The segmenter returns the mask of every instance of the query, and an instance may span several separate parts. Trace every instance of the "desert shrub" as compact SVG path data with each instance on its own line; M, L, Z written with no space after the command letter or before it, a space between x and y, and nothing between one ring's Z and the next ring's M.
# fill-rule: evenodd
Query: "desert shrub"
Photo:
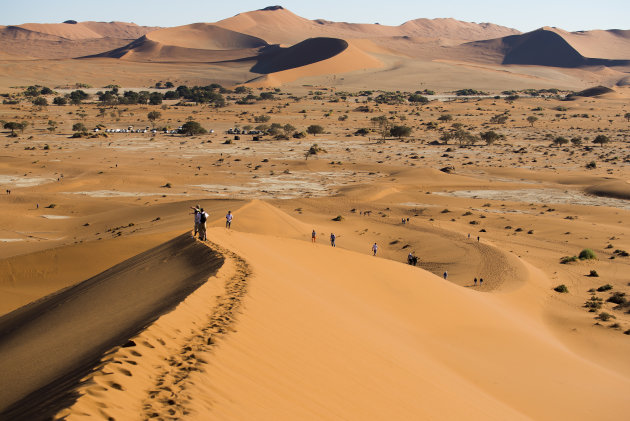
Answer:
M597 271L595 270L590 270L589 275L587 276L592 277L599 277L599 275Z
M629 329L625 331L624 332L625 335L630 335L630 329Z
M559 285L554 288L554 291L561 293L567 293L569 292L567 286L563 284Z
M622 257L628 257L630 255L627 251L618 249L614 251L613 254L616 254Z
M592 161L585 165L587 166L584 166L588 169L594 169L598 166L597 165L595 161Z
M353 134L356 136L367 136L369 133L369 129L365 128L360 128Z
M610 302L619 305L623 305L627 303L629 299L625 298L626 294L622 292L614 292L607 300L607 302Z
M614 288L610 284L606 284L597 288L598 293L599 292L603 292L608 291Z
M336 221L338 222L343 220L343 217L340 215L338 215L338 216L332 219L332 221Z
M585 302L584 307L589 309L592 312L599 310L602 306L603 301L601 298L593 296L588 300Z
M581 260L585 260L596 259L596 256L592 249L585 249L581 251L578 257Z
M614 319L617 318L613 315L606 312L601 312L598 317L599 319L603 321L607 321L611 319Z
M52 203L53 204L49 204L48 206L45 207L49 209L54 209L56 206L56 204Z

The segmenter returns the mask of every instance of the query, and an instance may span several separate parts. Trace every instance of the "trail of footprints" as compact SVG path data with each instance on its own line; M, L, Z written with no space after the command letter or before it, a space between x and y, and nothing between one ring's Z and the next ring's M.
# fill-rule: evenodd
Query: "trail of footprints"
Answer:
M224 295L217 297L217 303L212 311L206 324L193 332L178 354L170 356L166 361L167 365L158 376L153 389L149 390L148 396L143 403L143 419L168 420L177 420L188 413L187 404L192 398L188 391L189 377L192 372L202 371L202 366L207 363L198 354L210 352L216 345L218 339L232 331L235 316L247 291L247 284L251 271L249 266L244 259L219 245L211 243L211 247L222 254L233 262L236 269L235 274L226 282Z

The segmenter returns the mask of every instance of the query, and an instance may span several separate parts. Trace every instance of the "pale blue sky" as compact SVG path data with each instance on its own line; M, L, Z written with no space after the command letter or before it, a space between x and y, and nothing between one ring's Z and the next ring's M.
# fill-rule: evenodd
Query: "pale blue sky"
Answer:
M544 26L556 26L570 31L594 29L630 29L630 0L523 0L515 1L483 0L444 0L440 1L388 0L375 1L363 0L288 0L278 3L250 0L215 1L209 0L147 0L2 0L3 5L0 17L0 25L7 25L31 22L60 22L70 19L81 21L85 20L134 22L141 25L162 26L174 26L198 22L214 22L242 12L259 9L272 4L279 4L299 15L311 19L323 18L328 20L361 23L379 23L389 25L398 25L408 20L422 18L452 17L461 20L475 22L490 22L515 28L525 32Z

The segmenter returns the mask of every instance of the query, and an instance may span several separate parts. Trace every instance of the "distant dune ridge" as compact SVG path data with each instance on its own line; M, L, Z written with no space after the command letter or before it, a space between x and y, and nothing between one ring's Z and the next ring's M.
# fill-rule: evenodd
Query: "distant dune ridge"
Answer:
M464 22L449 18L439 19L412 19L398 26L358 23L336 22L321 19L311 20L299 16L280 6L271 6L263 9L242 13L214 23L197 23L169 28L146 27L124 22L82 22L68 21L58 24L43 24L29 23L16 26L0 27L0 61L26 59L103 58L145 63L211 63L223 68L226 74L235 70L249 72L252 80L264 79L264 85L279 84L306 77L362 71L384 67L390 70L437 62L460 65L525 66L541 66L560 69L583 69L585 77L575 76L577 80L595 79L601 84L625 86L630 68L630 30L602 30L569 32L556 28L546 27L526 33L491 23ZM601 68L614 70L605 75ZM485 71L496 73L496 67ZM329 60L338 56L334 63Z

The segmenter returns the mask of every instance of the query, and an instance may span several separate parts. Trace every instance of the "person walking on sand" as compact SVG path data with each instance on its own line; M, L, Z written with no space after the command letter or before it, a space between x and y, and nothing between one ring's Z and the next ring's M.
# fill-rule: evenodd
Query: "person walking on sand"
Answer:
M443 276L443 278L446 280L448 276L448 275L447 271L444 271Z
M482 286L483 282L483 278L480 278L479 281L479 286Z
M377 243L375 242L372 247L373 255L374 256L376 256L377 255L378 247Z
M202 209L201 207L200 212L200 213L199 236L200 240L205 241L207 240L207 231L206 222L208 218L209 215L205 212L203 208Z
M314 229L312 232L312 243L315 243L316 241L316 233Z
M226 216L226 228L229 229L231 228L231 223L233 218L233 214L232 216L231 211L228 211L227 215Z
M474 279L474 286L477 286L477 283L478 281L476 277Z
M336 242L336 237L334 233L331 233L330 235L330 239L331 245L332 247L336 247L335 240Z

